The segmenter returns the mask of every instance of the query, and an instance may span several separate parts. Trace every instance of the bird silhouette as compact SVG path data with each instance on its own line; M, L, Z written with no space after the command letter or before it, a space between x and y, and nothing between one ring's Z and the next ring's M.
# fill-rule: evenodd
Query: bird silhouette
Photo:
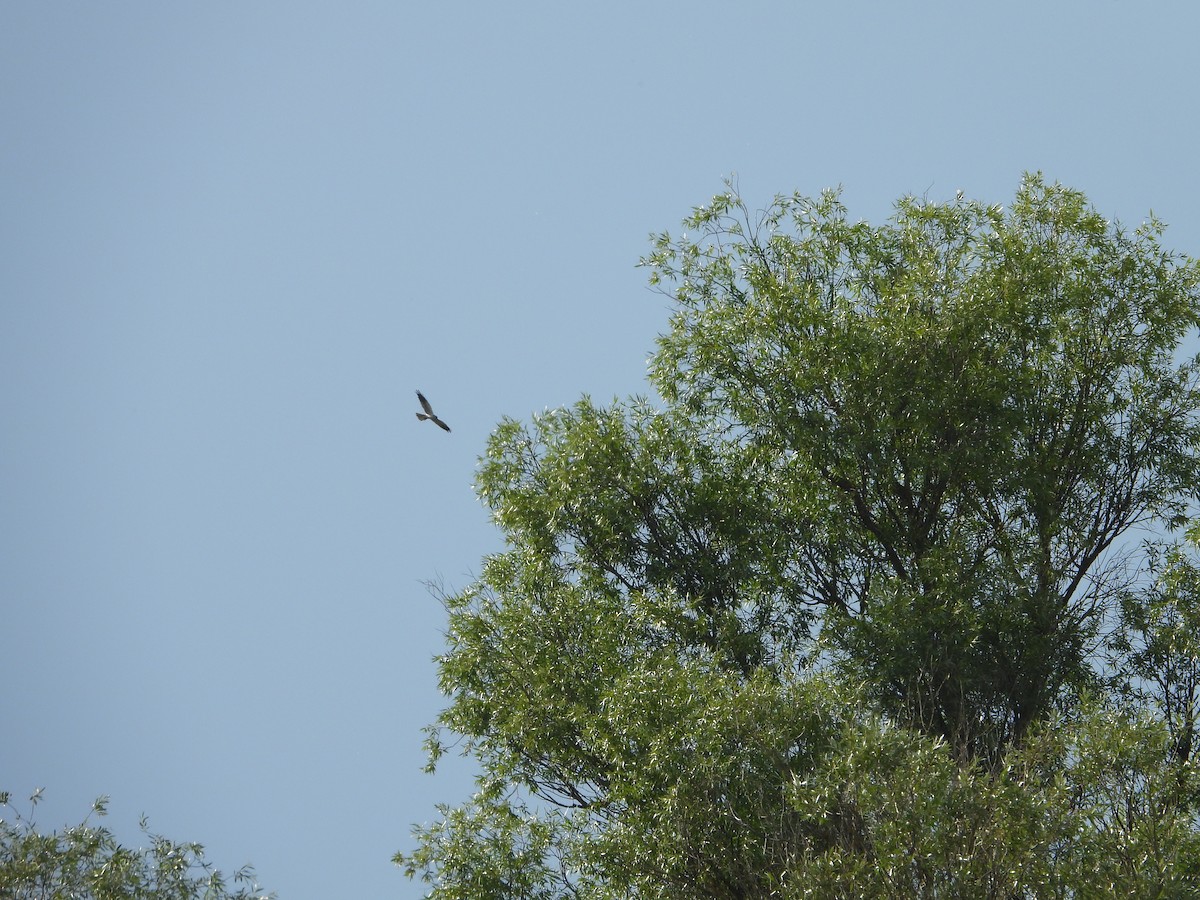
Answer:
M417 390L416 395L424 411L416 413L417 420L429 420L433 422L445 431L450 432L451 428L435 414L429 402L421 392Z

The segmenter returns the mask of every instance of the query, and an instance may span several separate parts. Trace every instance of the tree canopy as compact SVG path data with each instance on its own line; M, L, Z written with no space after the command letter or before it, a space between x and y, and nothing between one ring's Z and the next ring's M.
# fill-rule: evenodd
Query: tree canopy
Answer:
M431 768L453 742L481 765L476 795L416 832L417 848L396 858L435 898L1029 897L1194 895L1200 872L1200 780L1193 748L1200 705L1200 529L1186 531L1200 485L1200 360L1180 353L1200 324L1200 263L1164 248L1156 219L1130 231L1098 214L1080 192L1028 175L1008 206L903 197L886 223L852 222L837 193L781 197L756 214L732 188L690 215L683 236L657 235L644 264L674 309L650 366L660 404L639 397L601 407L587 398L524 423L505 418L490 438L476 485L508 542L470 587L442 598L449 615L448 648L438 665L448 706L430 731Z
M0 791L0 897L4 900L217 900L268 900L255 883L253 870L246 866L234 873L231 880L205 860L203 847L196 843L180 843L150 832L144 817L141 824L149 846L138 849L123 846L109 829L90 821L90 815L81 823L51 832L39 830L31 813L25 816L12 805L10 793ZM101 818L107 813L107 798L101 797L93 804L92 813ZM40 789L30 799L31 809L36 806L41 795Z

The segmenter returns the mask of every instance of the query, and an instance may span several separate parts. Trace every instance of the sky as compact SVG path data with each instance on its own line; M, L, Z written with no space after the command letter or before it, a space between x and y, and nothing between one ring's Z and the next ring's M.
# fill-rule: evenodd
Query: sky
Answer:
M445 612L429 588L463 589L503 539L472 491L477 462L497 421L575 402L650 393L645 364L670 310L638 264L651 234L671 229L734 176L751 206L841 185L852 219L884 220L899 195L1010 201L1025 170L1083 190L1102 214L1136 227L1151 211L1167 223L1166 246L1200 256L1199 6L1189 2L835 3L772 2L442 3L366 2L12 2L0 5L0 788L21 797L46 788L36 819L46 830L81 820L97 795L111 796L107 825L135 845L139 815L172 840L196 840L225 872L249 862L281 900L423 897L390 860L414 846L410 828L471 795L471 764L451 758L424 775L423 729L443 707L433 658L444 649ZM453 432L415 420L420 388Z

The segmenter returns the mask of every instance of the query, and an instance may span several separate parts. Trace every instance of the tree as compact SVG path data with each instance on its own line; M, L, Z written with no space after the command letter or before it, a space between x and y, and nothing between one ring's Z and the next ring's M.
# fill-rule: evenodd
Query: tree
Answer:
M453 733L482 766L477 795L417 834L418 848L396 861L432 885L431 897L570 897L1017 896L1176 895L1198 870L1196 766L1179 739L1194 732L1196 693L1172 671L1169 710L1144 689L1168 655L1147 552L1130 547L1131 528L1181 528L1200 481L1200 361L1176 358L1182 339L1200 325L1200 264L1162 249L1155 219L1130 233L1097 215L1082 194L1028 175L1008 208L958 199L945 205L904 197L886 224L851 223L837 195L781 197L755 217L732 188L690 216L687 236L658 235L645 265L676 307L650 367L663 407L638 399L601 408L587 399L524 424L504 419L489 441L477 486L508 542L468 589L442 597L449 614L448 650L439 660L441 687L452 701L429 734L432 767ZM1174 599L1200 596L1195 571L1173 566ZM1197 640L1196 617L1177 616L1175 640Z
M109 829L90 824L88 820L57 832L41 833L30 816L23 815L11 805L9 793L0 791L0 807L6 814L0 821L0 898L7 900L59 900L91 898L98 900L241 900L267 900L254 882L253 871L247 866L234 874L233 881L238 887L230 888L225 876L203 858L203 847L194 843L179 843L149 832L145 818L141 825L150 847L132 850L120 844ZM107 798L99 798L91 811L101 817L106 814ZM40 790L31 797L31 805L35 807L41 794Z

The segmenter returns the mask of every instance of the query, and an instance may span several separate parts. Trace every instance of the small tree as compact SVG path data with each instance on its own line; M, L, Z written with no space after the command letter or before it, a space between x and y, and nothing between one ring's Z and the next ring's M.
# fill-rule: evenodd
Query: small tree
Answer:
M108 829L89 823L90 816L78 825L47 833L40 832L30 816L24 816L11 805L9 793L0 791L0 808L6 813L0 821L0 898L7 900L60 900L92 898L99 900L267 900L254 882L254 871L247 866L234 874L231 888L225 876L204 859L202 846L195 843L178 843L150 832L143 817L142 829L150 846L134 850L121 845ZM107 798L99 798L91 811L102 818L106 813ZM35 806L41 794L40 790L31 797L31 806Z
M510 547L487 560L478 583L444 599L451 623L439 678L451 702L429 739L434 762L446 731L462 736L484 771L474 801L418 833L419 849L396 860L434 885L430 897L676 897L858 896L865 885L880 896L1093 896L1114 889L1169 891L1196 865L1195 768L1169 744L1183 732L1158 705L1123 714L1098 649L1138 571L1112 552L1132 527L1178 528L1200 481L1198 361L1176 359L1180 341L1200 323L1200 265L1162 250L1155 220L1130 233L1100 217L1079 193L1028 176L1010 207L901 199L887 224L851 223L836 194L781 198L756 217L731 189L687 219L687 237L659 236L645 264L676 305L650 370L666 408L638 400L600 408L587 399L524 424L504 419L490 440L477 485ZM1165 632L1125 610L1126 633L1153 643ZM1125 684L1159 657L1130 655ZM1180 802L1161 806L1167 783Z

